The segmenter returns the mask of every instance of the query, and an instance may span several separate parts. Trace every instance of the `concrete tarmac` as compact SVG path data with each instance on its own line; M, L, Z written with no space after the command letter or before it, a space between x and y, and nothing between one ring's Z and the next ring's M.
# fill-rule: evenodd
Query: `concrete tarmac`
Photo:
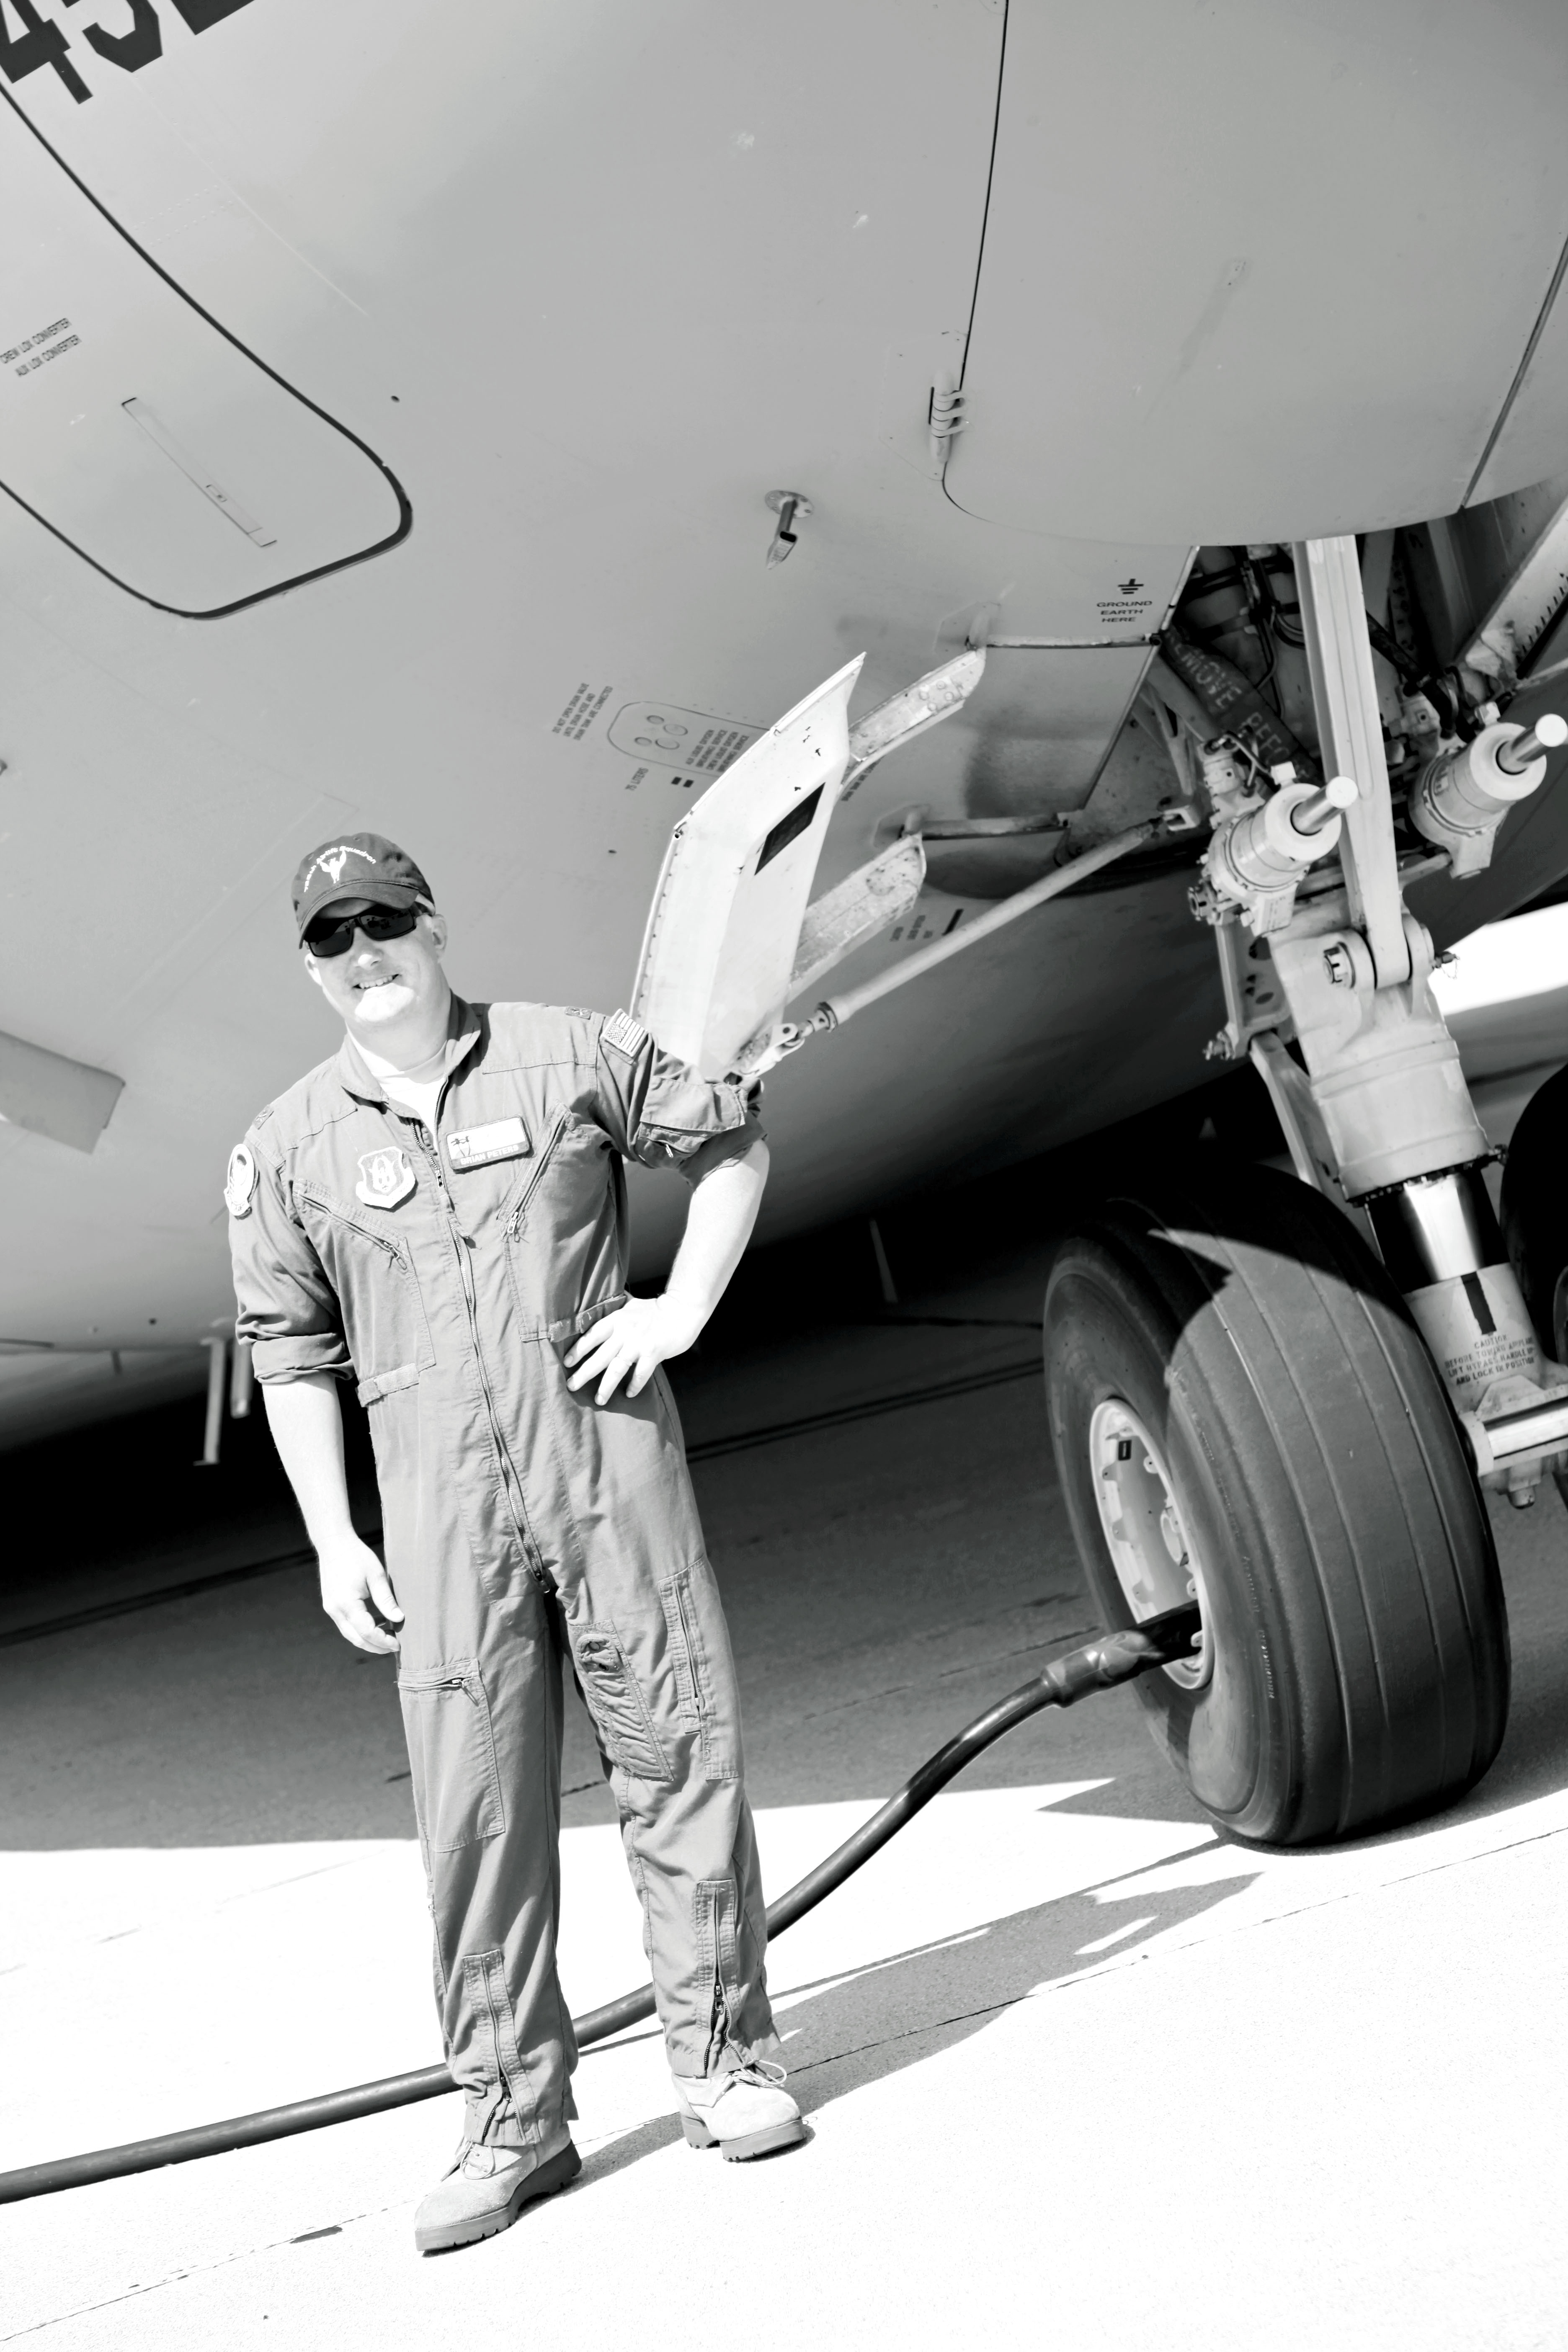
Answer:
M810 2144L769 2162L732 2167L682 2145L657 2040L645 2030L584 2056L577 2079L582 2179L497 2240L436 2261L414 2255L412 2210L447 2160L458 2117L450 2097L257 2149L0 2210L0 2337L58 2352L325 2352L472 2341L686 2352L694 2341L847 2347L1058 2341L1107 2352L1568 2347L1563 1961L1568 1937L1568 1519L1550 1488L1531 1514L1495 1513L1515 1633L1514 1714L1500 1763L1464 1807L1396 1834L1305 1855L1260 1853L1218 1838L1157 1756L1131 1692L1037 1717L994 1748L856 1880L773 1948L769 1969ZM435 2061L423 1895L391 1668L342 1644L296 1566L0 1651L5 1851L0 1854L0 2168L202 2121ZM828 1850L951 1731L1093 1626L1049 1465L1036 1359L1044 1250L1006 1246L870 1320L733 1344L683 1367L679 1392L742 1678L749 1768L771 1894ZM638 1922L584 1717L574 1706L567 1754L563 1979L577 2011L643 1980ZM72 1574L70 1606L159 1583L147 1554ZM920 1393L924 1400L717 1453L737 1434ZM260 1514L249 1557L290 1548L289 1526ZM12 1624L44 1616L41 1585L12 1600ZM241 1529L205 1556L239 1559Z

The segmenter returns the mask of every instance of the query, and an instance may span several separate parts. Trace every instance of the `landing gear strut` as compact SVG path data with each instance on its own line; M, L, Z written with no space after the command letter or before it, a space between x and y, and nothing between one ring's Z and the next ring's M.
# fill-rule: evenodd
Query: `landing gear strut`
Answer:
M1509 808L1545 779L1545 752L1568 738L1561 719L1489 724L1469 746L1444 746L1411 786L1406 814L1421 843L1399 849L1354 541L1306 541L1294 554L1323 781L1263 763L1241 735L1197 743L1214 826L1194 911L1215 929L1229 1020L1211 1051L1253 1060L1269 1087L1300 1182L1258 1169L1231 1186L1137 1190L1064 1245L1051 1277L1045 1317L1048 1392L1057 1463L1092 1590L1110 1623L1126 1626L1184 1595L1201 1607L1204 1651L1140 1686L1159 1738L1203 1805L1238 1835L1291 1843L1362 1832L1450 1801L1488 1769L1506 1727L1510 1664L1503 1598L1478 1482L1527 1503L1544 1473L1568 1470L1568 1221L1521 1170L1510 1216L1529 1242L1530 1300L1509 1260L1480 1171L1491 1155L1430 983L1433 941L1403 906L1414 873L1480 871Z

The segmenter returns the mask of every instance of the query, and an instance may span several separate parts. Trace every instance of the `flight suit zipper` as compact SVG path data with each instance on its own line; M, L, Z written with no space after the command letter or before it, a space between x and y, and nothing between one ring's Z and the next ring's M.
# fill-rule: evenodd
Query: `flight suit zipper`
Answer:
M430 1163L439 1202L445 1215L459 1273L474 1358L507 1503L508 1512L529 1570L544 1593L552 1591L548 1580L533 1555L534 1549L525 1529L526 1510L520 1507L515 1468L504 1441L479 1339L477 1307L468 1239L458 1222L439 1160L437 1141L421 1121L415 1122L423 1150Z
M410 1267L401 1244L386 1235L373 1230L327 1199L308 1188L301 1188L300 1197L348 1226L354 1232L391 1255L405 1274L410 1273Z
M523 1216L546 1168L566 1123L566 1115L563 1112L559 1116L540 1150L523 1190L508 1216L503 1231L505 1241L510 1244L516 1240Z
M675 1588L677 1610L687 1651L697 1731L704 1769L715 1779L722 1776L713 1770L713 1740L708 1696L707 1664L684 1578L679 1578Z

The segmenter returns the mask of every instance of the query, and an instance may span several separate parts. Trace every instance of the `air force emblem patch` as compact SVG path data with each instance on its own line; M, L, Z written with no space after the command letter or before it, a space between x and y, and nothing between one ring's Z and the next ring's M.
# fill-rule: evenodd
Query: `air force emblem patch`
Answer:
M386 1147L359 1157L360 1179L355 1187L356 1197L367 1206L382 1209L395 1208L416 1190L416 1177L405 1151L395 1147Z
M258 1180L258 1171L254 1155L247 1146L242 1143L234 1148L228 1160L224 1193L226 1205L231 1216L243 1217L249 1214Z

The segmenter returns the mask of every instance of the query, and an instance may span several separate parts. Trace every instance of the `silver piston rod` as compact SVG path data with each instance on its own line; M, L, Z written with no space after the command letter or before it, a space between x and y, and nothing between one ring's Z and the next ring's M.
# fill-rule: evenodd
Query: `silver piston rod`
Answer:
M1471 1414L1461 1415L1476 1460L1478 1474L1484 1478L1536 1462L1545 1462L1550 1455L1568 1451L1568 1396L1562 1396L1485 1420Z
M1389 1275L1404 1295L1458 1405L1473 1412L1494 1382L1512 1377L1539 1381L1543 1366L1538 1343L1478 1163L1415 1179L1362 1200Z

